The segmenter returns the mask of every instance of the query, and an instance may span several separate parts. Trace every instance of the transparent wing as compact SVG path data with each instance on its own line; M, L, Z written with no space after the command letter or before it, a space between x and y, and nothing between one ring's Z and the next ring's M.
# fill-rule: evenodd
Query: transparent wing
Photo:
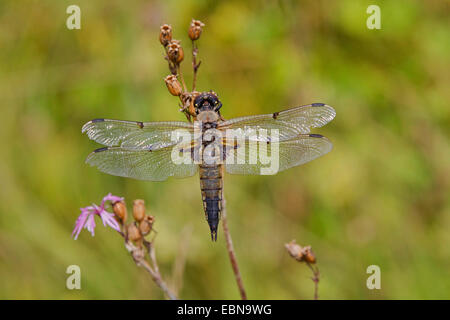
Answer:
M221 130L232 129L236 130L237 134L244 136L251 136L253 130L267 129L270 135L271 129L279 130L279 141L288 140L294 138L300 134L309 134L311 128L321 127L333 120L336 114L334 109L330 106L319 103L314 104L301 106L278 112L271 114L249 116L231 119L220 123L218 128Z
M181 129L193 132L193 125L186 122L139 122L105 119L95 119L86 123L82 128L82 132L87 134L90 139L107 146L119 146L123 148L134 149L151 149L153 150L175 144L172 140L172 132Z
M85 162L96 167L101 171L113 175L132 178L142 180L163 181L172 176L178 178L188 177L193 175L197 172L198 166L192 160L187 163L176 163L173 158L172 153L173 147L167 147L158 149L154 151L144 150L137 150L127 149L120 147L105 147L96 150L90 154ZM176 153L186 153L187 157L191 158L191 148L179 148Z
M300 135L294 138L287 140L275 142L258 142L247 139L241 142L237 142L232 147L229 140L226 150L225 168L228 173L233 174L261 175L272 174L297 166L301 165L317 158L331 151L332 147L332 143L325 137L317 134L309 134L307 135Z

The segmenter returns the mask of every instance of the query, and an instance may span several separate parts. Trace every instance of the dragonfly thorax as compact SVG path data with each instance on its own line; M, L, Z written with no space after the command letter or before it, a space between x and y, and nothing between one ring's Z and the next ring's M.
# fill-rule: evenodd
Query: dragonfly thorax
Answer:
M206 124L211 123L215 123L219 120L219 116L217 112L213 111L201 111L198 115L196 120Z

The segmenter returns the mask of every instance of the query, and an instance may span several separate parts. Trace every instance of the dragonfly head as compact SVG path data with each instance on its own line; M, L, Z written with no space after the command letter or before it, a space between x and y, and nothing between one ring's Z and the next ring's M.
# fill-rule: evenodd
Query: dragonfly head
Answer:
M222 106L222 104L215 93L212 91L208 91L210 92L203 92L201 93L195 98L194 103L195 108L197 114L203 111L213 111L218 112L219 110Z

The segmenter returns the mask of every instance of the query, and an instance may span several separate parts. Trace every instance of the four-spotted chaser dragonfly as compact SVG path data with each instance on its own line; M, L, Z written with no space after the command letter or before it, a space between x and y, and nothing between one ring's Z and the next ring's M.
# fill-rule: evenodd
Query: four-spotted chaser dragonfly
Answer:
M333 148L331 142L321 135L310 133L311 128L322 127L335 117L335 110L330 106L320 103L301 106L270 114L241 117L224 121L219 110L222 104L213 92L203 92L194 99L196 118L194 123L184 122L143 122L101 119L95 119L85 124L82 129L90 139L106 146L96 150L89 155L86 162L103 172L118 176L155 181L162 181L171 176L178 178L193 176L199 170L201 192L205 216L210 228L212 240L217 240L217 231L220 218L223 180L223 171L233 174L264 174L264 169L267 163L258 158L257 152L269 148L277 161L276 171L270 174L306 163L327 153ZM173 136L177 129L194 135L197 130L199 138L181 142ZM235 139L225 134L221 136L216 133L227 133L230 129L242 136ZM174 161L174 155L181 155L196 161ZM275 138L266 134L256 135L261 130L269 130L277 133ZM214 144L212 151L204 152ZM213 129L215 134L207 133Z

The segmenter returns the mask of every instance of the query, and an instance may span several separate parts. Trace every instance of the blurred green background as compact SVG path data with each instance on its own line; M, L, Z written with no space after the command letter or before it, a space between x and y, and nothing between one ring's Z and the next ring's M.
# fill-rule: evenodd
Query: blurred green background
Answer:
M181 39L187 55L182 67L188 83L191 79L190 48L186 30L193 17L207 24L199 43L199 89L217 91L222 101L225 118L278 111L286 107L315 102L330 103L337 111L336 120L314 132L328 136L335 146L331 153L317 160L274 176L226 176L225 183L230 227L248 296L257 299L311 299L314 289L307 267L292 260L282 245L295 238L299 244L313 246L321 273L319 296L324 299L413 299L450 298L450 140L450 7L448 1L249 1L101 1L1 0L0 5L0 102L1 107L0 206L0 298L75 299L159 299L164 297L143 270L136 267L123 246L122 239L99 222L94 239L84 230L76 242L70 236L80 207L99 202L109 192L126 197L130 208L132 199L144 198L157 221L156 249L163 275L171 284L174 265L187 257L180 297L192 299L239 298L220 229L218 243L212 243L203 213L198 177L162 182L145 182L106 175L84 164L85 156L99 146L80 133L82 124L97 117L147 121L186 120L178 110L177 98L169 95L162 79L169 73L158 38L160 24L172 24L175 38ZM66 267L72 264L81 266L82 290L66 290ZM66 29L66 8L73 3L81 7L81 30ZM367 6L374 3L381 7L381 30L366 29ZM381 290L366 289L366 267L377 264L381 269Z

